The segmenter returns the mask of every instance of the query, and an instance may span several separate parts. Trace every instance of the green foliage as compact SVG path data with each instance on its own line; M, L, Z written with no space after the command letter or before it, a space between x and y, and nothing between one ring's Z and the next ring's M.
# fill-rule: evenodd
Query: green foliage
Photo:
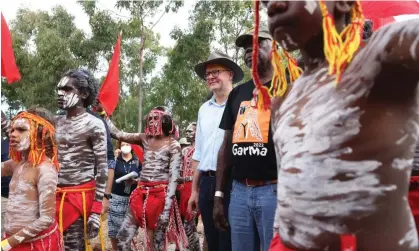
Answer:
M21 81L12 85L2 85L2 91L10 104L19 105L26 107L33 105L39 105L44 107L53 111L57 110L56 101L55 87L61 76L66 70L86 65L90 65L91 69L95 69L98 62L90 59L96 55L90 51L86 50L80 45L86 43L87 40L83 32L75 27L74 21L74 17L67 12L61 5L52 9L51 13L43 11L32 11L28 9L19 9L15 20L10 23L16 60L22 77Z
M157 105L165 105L171 107L178 125L183 129L189 123L196 120L199 107L207 99L209 94L205 82L197 77L193 67L198 63L206 60L212 50L220 50L230 55L242 68L245 73L244 81L251 78L249 69L243 64L243 50L235 46L235 38L253 27L253 3L248 1L197 1L189 17L189 28L182 30L176 27L171 33L171 37L177 42L173 48L163 48L160 43L160 35L154 31L154 27L165 13L175 12L183 5L183 1L117 1L114 11L101 8L96 1L82 1L78 2L88 16L91 32L89 36L75 26L73 15L60 5L48 12L19 9L14 21L9 22L13 39L16 58L22 77L21 81L10 86L2 82L2 101L7 101L11 111L33 105L40 105L52 111L57 110L55 87L64 71L69 69L82 67L103 75L107 72L117 36L122 30L120 76L121 93L119 103L112 120L122 129L131 132L138 131L138 113L142 117ZM157 76L150 76L156 68L158 57L167 56L167 62ZM139 113L139 102L142 108ZM100 83L105 79L101 76Z

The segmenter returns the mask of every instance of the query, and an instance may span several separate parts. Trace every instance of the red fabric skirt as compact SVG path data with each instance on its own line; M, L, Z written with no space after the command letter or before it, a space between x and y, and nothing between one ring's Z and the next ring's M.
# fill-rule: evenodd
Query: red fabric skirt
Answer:
M62 226L64 231L70 226L79 218L83 216L83 199L82 192L85 191L86 211L86 217L87 219L92 211L96 212L98 210L92 210L94 202L96 184L94 180L89 182L81 185L65 187L57 187L56 200L56 219L59 224L60 220L60 207L62 198L65 194L63 206L62 211ZM98 213L101 214L100 210Z
M28 242L22 243L11 249L11 251L49 251L47 250L54 251L64 251L63 239L58 227L58 223L54 223L52 226L38 234L38 235ZM11 236L6 234L6 239Z
M146 226L147 229L155 230L157 221L164 208L167 186L168 182L139 182L138 187L131 193L130 199L129 206L133 214L139 225L142 227ZM145 215L145 223L143 220Z
M177 191L178 189L180 195L179 202L179 210L182 218L183 218L188 221L192 220L195 216L193 213L189 213L187 209L188 209L188 202L191 196L192 190L192 182L186 182L186 183L179 185L178 184Z
M414 218L416 225L417 230L418 228L418 234L419 232L419 184L417 184L415 188L410 190L409 189L408 198L409 204L411 208ZM410 182L412 183L416 182L419 183L419 176L412 176Z
M356 237L352 235L341 235L341 251L356 251ZM296 250L285 247L282 243L278 234L275 234L270 246L269 251L298 251Z

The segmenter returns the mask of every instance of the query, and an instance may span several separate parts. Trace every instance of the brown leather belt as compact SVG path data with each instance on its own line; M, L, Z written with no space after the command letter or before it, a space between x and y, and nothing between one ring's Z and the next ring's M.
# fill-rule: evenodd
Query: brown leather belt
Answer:
M271 184L277 184L277 180L272 180L268 181L264 180L259 180L243 179L244 180L239 180L237 181L247 186L252 187L256 187L263 186Z
M214 171L203 171L200 173L202 176L215 177L216 176L216 172Z

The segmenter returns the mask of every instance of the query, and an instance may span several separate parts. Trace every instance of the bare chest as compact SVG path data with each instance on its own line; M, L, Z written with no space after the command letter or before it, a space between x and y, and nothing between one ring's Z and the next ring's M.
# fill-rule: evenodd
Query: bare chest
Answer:
M30 167L21 165L16 168L14 172L9 186L11 194L21 196L28 196L29 198L37 194L37 188L36 177L37 173L35 169L35 168Z

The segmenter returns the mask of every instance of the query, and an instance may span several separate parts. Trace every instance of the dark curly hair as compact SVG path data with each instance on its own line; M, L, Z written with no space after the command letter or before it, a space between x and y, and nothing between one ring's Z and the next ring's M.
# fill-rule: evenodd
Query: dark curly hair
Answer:
M49 139L50 137L49 132L45 135L44 140L44 142L41 142L42 138L43 128L43 126L39 126L38 129L37 136L38 146L36 147L40 148L42 147L42 143L45 147L45 155L52 159L53 155L53 147L52 143ZM51 125L55 127L55 120L52 114L47 110L43 108L35 106L28 108L27 112L38 116L44 119L50 123ZM53 140L55 141L55 137Z
M90 106L95 102L96 102L99 90L98 82L97 81L93 76L91 73L86 70L82 69L72 69L68 71L62 76L64 77L66 76L73 79L73 83L74 87L78 89L80 93L85 93L87 94L87 98L83 99L83 106L86 108Z

